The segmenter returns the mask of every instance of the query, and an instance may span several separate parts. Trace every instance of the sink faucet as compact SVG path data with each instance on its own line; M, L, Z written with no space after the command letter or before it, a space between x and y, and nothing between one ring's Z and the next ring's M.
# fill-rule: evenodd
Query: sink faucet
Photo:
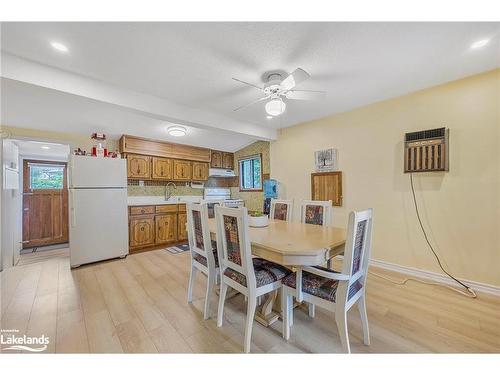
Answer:
M176 184L170 181L165 186L165 200L168 201L171 197L172 196L171 191L169 188L171 186L173 186L175 190L176 188Z

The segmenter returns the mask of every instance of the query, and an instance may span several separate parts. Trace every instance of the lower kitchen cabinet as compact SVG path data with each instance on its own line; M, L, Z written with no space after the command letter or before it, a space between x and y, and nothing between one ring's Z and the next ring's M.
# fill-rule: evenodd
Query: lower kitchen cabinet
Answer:
M138 247L144 247L152 245L155 243L155 220L154 216L138 216L136 217L131 217L129 224L129 240L131 248Z
M177 213L170 213L168 214L157 215L155 218L156 230L156 244L161 244L170 242L174 242L178 240L177 231Z
M187 221L186 208L186 204L168 204L170 205L146 206L129 206L129 246L131 252L153 249L166 245L187 242L187 234L186 225Z
M179 213L178 216L178 228L177 239L180 241L185 241L188 239L187 228L187 214L185 213Z

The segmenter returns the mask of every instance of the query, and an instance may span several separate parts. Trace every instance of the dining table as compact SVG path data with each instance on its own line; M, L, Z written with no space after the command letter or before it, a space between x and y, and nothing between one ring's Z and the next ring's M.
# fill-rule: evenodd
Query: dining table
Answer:
M281 265L294 270L304 266L318 266L323 265L336 256L343 253L346 239L346 229L332 226L326 226L279 220L269 220L269 224L264 227L249 227L248 231L253 255ZM268 326L280 318L281 311L280 302L278 298L278 291L268 293L266 300L259 306L254 318L263 325ZM212 239L216 240L216 222L213 218L208 220L208 224Z

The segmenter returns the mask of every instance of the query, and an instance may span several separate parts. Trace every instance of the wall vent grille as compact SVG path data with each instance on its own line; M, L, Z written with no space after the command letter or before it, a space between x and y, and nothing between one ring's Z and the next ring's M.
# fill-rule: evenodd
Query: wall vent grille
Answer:
M417 172L449 171L449 131L446 127L415 132L405 134L404 173Z

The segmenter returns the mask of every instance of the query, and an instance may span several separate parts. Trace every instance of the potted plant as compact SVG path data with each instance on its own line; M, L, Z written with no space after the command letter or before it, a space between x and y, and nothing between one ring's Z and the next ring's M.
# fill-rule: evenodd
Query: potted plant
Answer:
M249 213L249 225L252 227L264 227L268 226L269 222L269 219L267 215L260 211L254 211Z

